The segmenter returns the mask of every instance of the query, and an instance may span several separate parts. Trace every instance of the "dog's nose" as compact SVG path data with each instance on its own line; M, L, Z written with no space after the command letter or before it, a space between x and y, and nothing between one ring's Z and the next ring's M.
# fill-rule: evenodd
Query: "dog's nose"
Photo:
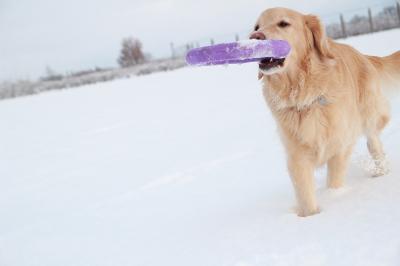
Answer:
M250 35L250 39L263 40L267 39L266 38L265 34L261 32L257 31L255 32L254 32Z

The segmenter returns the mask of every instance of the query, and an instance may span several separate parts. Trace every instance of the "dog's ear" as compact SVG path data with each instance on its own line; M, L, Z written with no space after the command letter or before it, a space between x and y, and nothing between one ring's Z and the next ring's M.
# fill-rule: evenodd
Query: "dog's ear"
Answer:
M310 31L312 35L312 40L310 40L315 49L316 49L321 57L322 58L326 58L333 59L333 56L329 48L328 38L327 37L323 26L318 17L313 15L306 15L305 18L305 22L306 26Z

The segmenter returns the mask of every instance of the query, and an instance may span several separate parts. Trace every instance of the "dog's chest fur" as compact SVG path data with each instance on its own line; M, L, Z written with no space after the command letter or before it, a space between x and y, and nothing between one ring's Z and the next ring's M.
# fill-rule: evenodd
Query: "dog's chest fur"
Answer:
M349 113L357 114L357 109L348 107L353 105L343 104L346 98L329 94L328 91L317 87L297 90L279 87L277 88L267 86L270 84L264 84L263 92L267 103L270 108L279 128L280 134L284 143L288 147L300 147L304 150L315 156L319 164L324 163L334 152L343 148L354 142L356 138L360 133L360 123L356 114L352 120L346 119L342 119Z
M330 103L330 99L322 93L324 90L317 88L311 90L307 90L307 93L302 93L306 90L297 89L279 88L272 88L264 85L264 96L277 122L283 142L290 146L301 146L311 153L322 164L331 154L331 150L335 149L344 144L340 139L346 132L341 128L345 128L339 118L332 115L332 109L335 109L334 104ZM332 135L331 132L341 133Z
M282 95L277 95L273 90L265 89L264 94L268 104L279 125L284 132L289 132L298 142L311 147L315 146L320 147L322 143L326 142L328 135L328 129L329 123L327 114L324 108L328 108L328 104L325 104L326 99L316 95L303 98L302 101L296 101L296 97L293 92L286 97L282 97ZM320 99L325 99L323 104Z

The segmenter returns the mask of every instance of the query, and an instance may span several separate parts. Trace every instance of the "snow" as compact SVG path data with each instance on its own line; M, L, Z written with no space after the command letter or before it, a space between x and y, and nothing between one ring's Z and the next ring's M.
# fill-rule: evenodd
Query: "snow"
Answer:
M250 39L248 40L244 40L238 41L238 45L239 49L251 50L252 55L250 56L253 58L263 58L267 57L282 58L286 57L289 53L291 49L289 44L283 40L274 41ZM247 59L248 55L247 56L242 59Z
M318 198L322 213L306 218L297 217L293 212L294 196L285 165L285 155L277 134L275 124L263 100L255 63L237 66L189 68L86 86L74 90L56 91L0 102L1 138L0 167L0 266L118 265L151 266L167 265L198 266L210 265L255 266L371 265L390 266L400 265L400 114L400 100L393 99L392 120L382 137L391 166L391 173L381 178L370 178L364 169L369 160L365 140L361 139L353 155L345 188L335 191L324 188L326 169L317 170ZM385 55L399 49L400 29L344 40L367 53Z

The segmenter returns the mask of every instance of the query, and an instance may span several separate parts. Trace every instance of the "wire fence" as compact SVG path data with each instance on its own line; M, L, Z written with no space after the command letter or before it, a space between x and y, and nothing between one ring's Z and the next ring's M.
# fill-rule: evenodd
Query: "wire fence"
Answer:
M392 5L381 5L381 4L359 9L350 10L332 15L321 16L321 18L326 27L326 31L328 36L334 39L344 38L396 28L400 28L400 5L398 1ZM185 44L177 45L170 43L171 55L172 58L180 57L185 55L189 49L207 45L212 45L216 43L230 42L248 38L252 30L245 30L235 33L220 35L188 42Z

